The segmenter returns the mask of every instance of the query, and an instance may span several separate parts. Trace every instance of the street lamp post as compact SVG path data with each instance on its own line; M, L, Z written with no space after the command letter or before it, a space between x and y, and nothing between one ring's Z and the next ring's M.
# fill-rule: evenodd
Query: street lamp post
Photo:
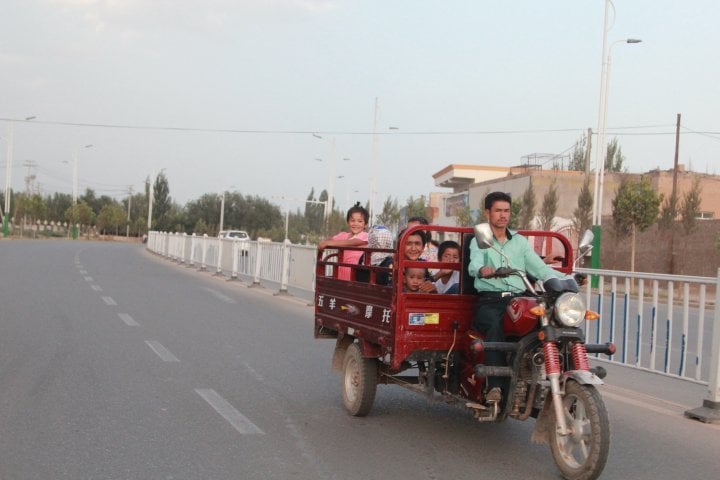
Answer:
M7 161L6 166L6 175L4 207L3 232L5 237L9 237L9 224L10 202L12 183L12 163L14 134L14 127L15 121L10 121L10 131L8 139ZM35 116L25 117L24 121L28 122L36 118Z
M605 160L607 150L606 139L610 71L612 55L612 48L619 43L626 43L630 44L641 43L640 39L629 38L616 41L611 44L608 50L607 45L607 35L610 28L608 24L610 7L614 7L611 0L606 0L603 35L603 45L601 69L601 82L598 121L598 147L596 151L596 163L594 187L592 228L594 236L593 254L591 264L593 268L600 268L601 238L601 226L603 206L603 195Z
M223 230L224 226L224 222L225 200L225 196L226 190L223 190L222 194L221 195L221 208L219 226L219 232ZM236 185L232 185L228 188L233 189L234 189Z
M82 147L76 148L74 152L73 165L73 183L72 202L74 213L77 214L77 208L76 210L78 191L78 164L79 152L80 148L88 149L94 146L91 144L87 144ZM78 239L77 218L73 225L73 239Z
M336 158L336 153L335 138L333 137L330 141L331 147L332 149L329 162L330 166L328 188L328 202L329 208L326 208L326 222L333 208L334 181L335 177ZM313 137L323 140L325 140L323 136L313 133ZM322 161L322 159L315 158L319 161Z
M608 88L611 74L612 56L612 49L616 44L621 43L633 44L640 43L640 39L629 38L613 42L608 52L605 73L605 92L602 96L603 101L602 110L602 122L599 126L598 135L598 143L596 167L596 210L595 214L596 225L600 226L602 218L603 193L604 189L605 158L607 154L607 145L606 136L607 122L608 100Z

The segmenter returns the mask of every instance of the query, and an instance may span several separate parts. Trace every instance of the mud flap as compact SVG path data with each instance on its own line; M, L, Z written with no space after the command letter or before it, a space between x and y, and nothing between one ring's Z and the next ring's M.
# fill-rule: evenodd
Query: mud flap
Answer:
M552 401L552 396L549 394L545 401L543 408L537 417L534 429L531 435L531 442L534 444L549 444L549 438L550 428L554 428L552 421L551 409Z
M343 362L348 348L354 341L354 337L348 335L344 335L336 340L336 345L333 353L332 362L332 371L340 372L343 368Z

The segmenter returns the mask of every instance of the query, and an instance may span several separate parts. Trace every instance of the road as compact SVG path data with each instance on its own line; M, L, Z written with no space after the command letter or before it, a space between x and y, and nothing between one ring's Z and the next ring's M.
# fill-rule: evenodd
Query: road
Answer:
M304 299L272 296L272 290L235 283L152 256L139 245L60 241L1 241L0 252L0 479L347 479L560 478L546 446L529 443L533 421L477 424L466 411L431 403L396 386L379 386L375 407L367 418L350 418L341 407L339 376L329 370L333 342L312 339L312 310ZM720 427L684 419L683 410L700 405L705 387L611 365L608 385L602 388L612 423L612 447L603 479L672 479L715 478L720 467Z

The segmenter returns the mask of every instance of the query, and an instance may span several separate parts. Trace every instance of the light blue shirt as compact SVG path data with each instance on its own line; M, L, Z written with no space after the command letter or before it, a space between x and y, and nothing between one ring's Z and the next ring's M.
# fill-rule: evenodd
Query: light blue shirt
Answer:
M503 278L478 278L477 274L481 267L488 266L496 269L500 267L509 267L521 270L541 280L553 277L560 277L564 275L545 264L541 258L534 252L526 238L514 231L507 229L507 240L502 244L493 236L493 246L509 259L510 264L508 266L506 259L496 251L490 248L480 249L475 241L471 241L470 250L470 261L467 272L475 277L474 286L478 292L500 292L507 291L515 293L522 293L527 289L520 277L514 275Z

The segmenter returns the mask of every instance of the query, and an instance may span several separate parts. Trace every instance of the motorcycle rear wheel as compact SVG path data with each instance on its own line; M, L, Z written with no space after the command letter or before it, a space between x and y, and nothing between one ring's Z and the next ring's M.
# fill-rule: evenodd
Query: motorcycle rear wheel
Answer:
M354 416L366 416L372 407L376 393L377 381L377 360L373 358L363 358L359 345L353 342L348 348L343 361L342 388L343 403L348 413Z
M582 385L569 379L565 385L565 394L563 398L563 410L565 414L567 424L571 431L569 435L562 436L558 434L556 429L557 421L553 410L553 421L550 428L550 447L555 462L565 478L571 480L593 480L598 478L604 468L609 453L610 433L608 414L603 401L597 389L591 385Z

